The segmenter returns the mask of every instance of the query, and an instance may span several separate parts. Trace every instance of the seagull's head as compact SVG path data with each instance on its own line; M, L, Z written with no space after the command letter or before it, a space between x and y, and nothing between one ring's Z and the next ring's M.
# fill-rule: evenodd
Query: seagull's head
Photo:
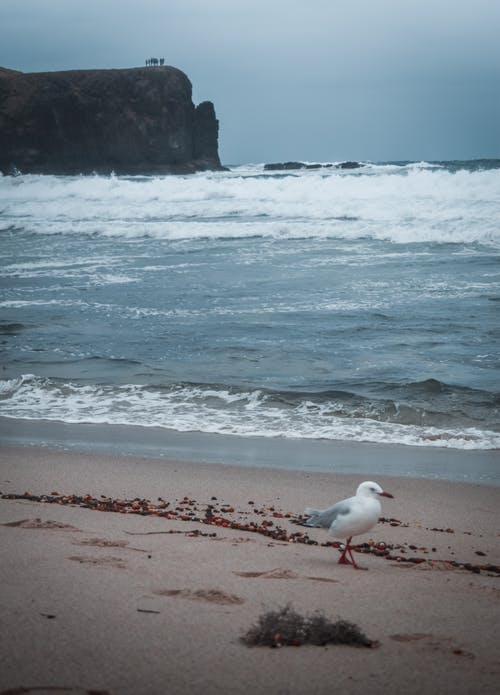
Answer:
M393 498L392 494L383 490L376 482L370 481L366 481L361 483L357 489L356 495L366 497L375 497L373 498L382 497Z

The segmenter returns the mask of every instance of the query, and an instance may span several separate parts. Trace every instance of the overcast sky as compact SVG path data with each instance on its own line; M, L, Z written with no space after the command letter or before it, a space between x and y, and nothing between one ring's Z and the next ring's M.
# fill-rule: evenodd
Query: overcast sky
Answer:
M142 66L148 56L165 57L165 63L182 69L192 81L194 101L213 100L220 123L220 156L225 164L290 160L331 161L347 159L370 160L425 160L500 157L500 0L0 0L0 66L25 71L128 67Z

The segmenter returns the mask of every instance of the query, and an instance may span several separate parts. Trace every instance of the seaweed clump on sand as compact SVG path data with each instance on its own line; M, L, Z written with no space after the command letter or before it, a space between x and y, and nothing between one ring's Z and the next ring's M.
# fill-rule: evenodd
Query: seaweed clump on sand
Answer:
M328 644L341 644L354 646L375 647L377 643L367 638L357 625L341 619L333 623L320 613L316 613L310 616L303 616L296 612L290 605L286 606L275 611L269 611L261 615L255 625L250 628L246 634L241 637L242 641L248 646L264 646L271 647L312 645L319 646L324 646Z

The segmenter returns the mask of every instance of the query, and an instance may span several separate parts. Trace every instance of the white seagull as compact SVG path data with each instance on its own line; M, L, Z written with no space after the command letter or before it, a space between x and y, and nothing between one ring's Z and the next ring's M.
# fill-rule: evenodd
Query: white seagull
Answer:
M329 508L322 510L307 508L303 513L309 517L303 524L313 527L329 528L329 535L336 538L347 539L345 547L339 560L339 564L352 564L355 569L367 569L357 565L353 557L350 544L353 536L365 533L371 529L377 522L381 514L381 504L379 498L384 497L393 498L392 494L385 492L376 482L366 481L359 485L355 496L338 502ZM351 561L345 556L349 553Z

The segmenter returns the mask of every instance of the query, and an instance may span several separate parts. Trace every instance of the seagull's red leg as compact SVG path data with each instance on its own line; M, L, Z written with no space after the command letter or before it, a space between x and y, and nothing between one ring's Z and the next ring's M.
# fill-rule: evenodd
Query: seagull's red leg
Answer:
M350 544L351 538L347 541L346 549L344 550L348 551L352 561L352 563L355 569L360 570L367 570L368 568L361 566L357 564L356 563L352 554L351 548Z
M353 537L351 537L347 539L344 549L339 559L338 563L341 564L352 564L346 556L346 552L348 551L350 542L352 538ZM352 560L352 556L351 554L351 558Z

